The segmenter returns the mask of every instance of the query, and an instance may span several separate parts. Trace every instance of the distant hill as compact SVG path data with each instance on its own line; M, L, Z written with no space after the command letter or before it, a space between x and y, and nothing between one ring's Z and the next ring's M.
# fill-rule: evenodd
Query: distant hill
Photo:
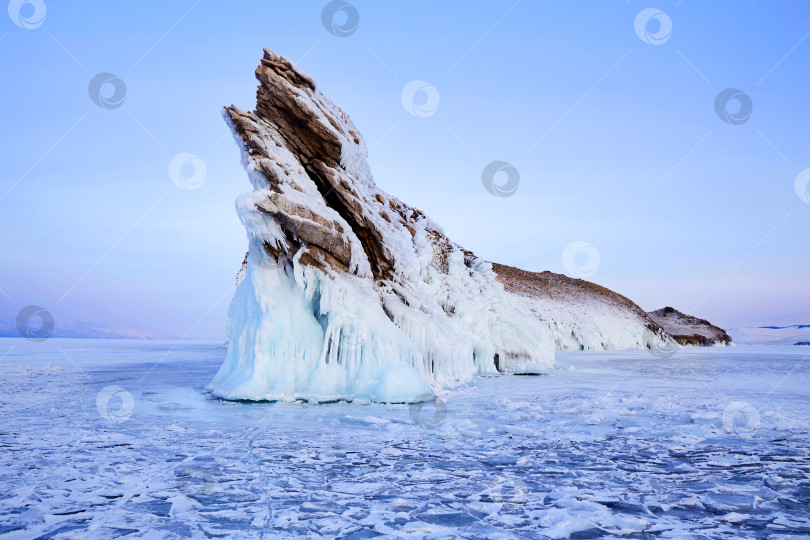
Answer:
M793 325L789 326L765 326L759 327L757 328L766 329L780 330L785 329L801 329L810 328L810 325Z
M759 344L800 346L810 344L810 325L802 324L787 326L768 326L734 329L729 331L735 342L742 344Z
M164 339L162 336L155 334L129 329L115 329L96 324L80 322L69 322L61 324L55 324L53 332L49 337L62 338L107 339L129 339L152 340ZM0 321L0 337L22 337L16 326L16 322Z

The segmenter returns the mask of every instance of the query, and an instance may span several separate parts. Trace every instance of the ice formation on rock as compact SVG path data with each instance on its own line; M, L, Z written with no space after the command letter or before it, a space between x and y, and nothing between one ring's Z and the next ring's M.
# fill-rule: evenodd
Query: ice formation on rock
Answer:
M534 315L544 323L551 332L557 350L597 350L659 348L673 345L665 330L636 304L624 296L594 283L550 272L531 272L495 263L494 268L508 293L517 297L518 301L526 304Z
M438 226L418 210L385 193L374 184L366 159L365 142L349 118L317 89L313 80L284 58L266 50L256 73L259 83L256 111L246 112L234 106L226 107L224 115L242 150L242 160L254 189L239 197L235 206L248 235L249 249L230 308L229 347L226 360L209 387L215 395L230 399L305 400L319 401L364 399L385 402L409 402L431 396L434 389L453 388L470 382L474 376L504 373L545 373L554 366L554 342L547 326L517 296L506 293L491 265L450 241Z
M284 58L266 49L256 75L259 82L256 110L248 113L234 106L226 107L224 115L242 151L242 161L254 189L240 196L235 206L248 235L249 250L237 278L237 289L230 308L227 358L209 387L215 395L230 399L331 401L344 399L401 403L430 398L435 390L460 387L479 375L547 373L554 365L554 350L658 349L676 345L657 311L648 314L626 297L593 283L548 272L534 273L485 261L449 240L432 219L376 187L369 169L365 142L349 118L318 90L313 80Z

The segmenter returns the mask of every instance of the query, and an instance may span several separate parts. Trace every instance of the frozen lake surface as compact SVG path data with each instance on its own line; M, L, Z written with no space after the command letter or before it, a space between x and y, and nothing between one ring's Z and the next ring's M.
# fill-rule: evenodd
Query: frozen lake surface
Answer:
M311 537L514 538L627 536L636 538L803 537L810 535L810 347L747 347L680 350L667 359L646 352L558 353L559 369L548 376L516 376L479 379L474 387L442 394L439 402L422 406L364 404L232 403L212 398L205 390L225 354L222 344L51 339L43 343L0 338L0 538L52 538Z

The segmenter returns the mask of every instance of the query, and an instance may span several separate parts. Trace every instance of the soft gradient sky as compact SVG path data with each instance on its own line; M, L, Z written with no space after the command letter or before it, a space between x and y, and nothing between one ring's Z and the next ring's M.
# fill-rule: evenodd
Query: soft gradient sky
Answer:
M600 265L590 279L628 296L648 311L668 304L725 326L810 323L810 207L793 190L797 174L810 167L810 6L806 1L603 1L378 2L353 0L361 21L349 37L332 36L320 21L326 1L177 1L99 2L46 0L47 13L40 27L24 30L4 15L0 21L2 140L0 147L0 318L11 319L28 303L44 306L60 321L87 321L175 336L223 338L228 301L247 243L233 208L234 198L249 187L236 147L220 115L223 104L253 108L256 84L253 74L264 46L288 57L314 76L323 92L351 116L366 138L377 184L441 222L451 238L485 258L533 270L566 271L560 255L572 241L586 241L599 251ZM521 174L515 195L498 199L483 188L480 171L492 160L509 161ZM401 102L401 90L414 79L429 82L441 96L437 111L426 119L409 114ZM170 180L168 163L182 151L198 155L208 167L202 187L184 191ZM715 112L715 96L729 86L744 91L754 104L750 120L740 125L725 124ZM633 30L636 14L652 5L672 19L672 35L661 45L646 44ZM88 82L101 71L115 74L127 84L124 105L107 111L88 96Z

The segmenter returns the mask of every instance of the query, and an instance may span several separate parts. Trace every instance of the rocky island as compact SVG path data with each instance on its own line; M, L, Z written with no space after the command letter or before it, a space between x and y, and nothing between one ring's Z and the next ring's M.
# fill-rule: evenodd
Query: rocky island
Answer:
M255 74L259 82L255 111L245 111L233 105L225 108L223 117L232 129L253 189L237 198L237 210L250 242L230 309L229 346L226 360L209 387L215 395L228 399L329 401L338 399L406 402L429 398L435 389L459 387L479 375L541 374L553 369L555 349L629 349L667 347L675 342L664 326L630 300L596 284L548 272L533 273L489 262L450 240L439 225L417 209L376 187L369 167L364 139L349 117L319 91L313 79L284 58L267 49Z

